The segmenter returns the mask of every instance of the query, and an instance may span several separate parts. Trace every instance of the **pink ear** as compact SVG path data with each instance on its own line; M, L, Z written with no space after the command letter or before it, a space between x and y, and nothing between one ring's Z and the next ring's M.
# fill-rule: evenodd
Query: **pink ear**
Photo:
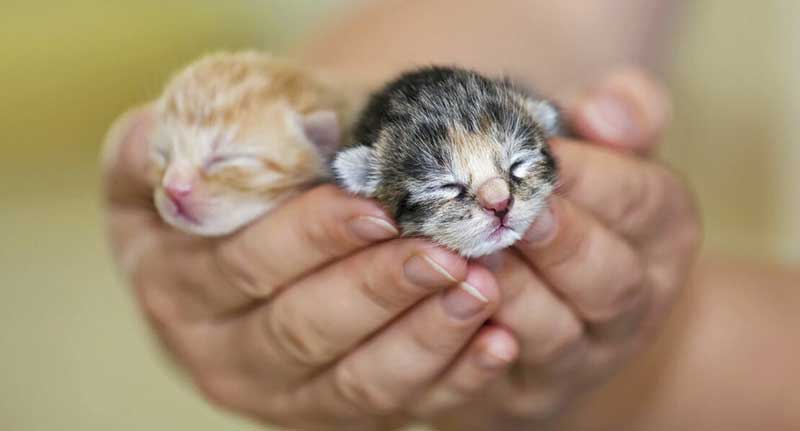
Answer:
M327 157L332 156L341 144L341 129L336 112L325 110L320 110L304 115L301 124L306 137L316 146L323 155Z

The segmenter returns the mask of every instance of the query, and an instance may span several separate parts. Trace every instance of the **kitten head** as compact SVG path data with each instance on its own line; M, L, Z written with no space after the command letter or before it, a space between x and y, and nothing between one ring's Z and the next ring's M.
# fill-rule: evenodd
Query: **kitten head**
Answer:
M302 115L284 105L276 105L258 111L233 123L190 124L165 116L152 139L151 157L155 182L155 204L162 218L171 225L189 233L210 236L227 234L261 216L279 202L323 176L325 162L317 144L331 140L338 140L335 114L329 111L320 111Z
M468 257L482 256L506 247L519 240L542 209L556 182L556 167L545 140L558 130L559 113L551 103L531 99L500 83L480 83L497 86L489 97L478 88L472 93L479 94L460 110L458 96L451 92L447 99L451 115L435 115L439 110L420 113L417 109L411 110L406 102L391 101L381 108L389 116L373 123L379 126L370 145L358 145L338 153L333 165L338 181L351 192L377 199L392 212L404 234L425 236ZM410 96L406 90L404 96L424 105L425 93Z
M214 53L194 63L173 78L156 105L158 121L150 143L156 207L166 222L186 232L207 236L227 234L260 216L284 199L323 176L326 156L338 145L340 140L338 99L328 86L299 66L263 52Z

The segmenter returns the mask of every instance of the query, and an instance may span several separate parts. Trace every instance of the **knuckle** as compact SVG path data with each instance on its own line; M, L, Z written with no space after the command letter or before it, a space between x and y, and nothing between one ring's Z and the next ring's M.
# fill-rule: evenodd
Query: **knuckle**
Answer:
M303 237L302 239L309 244L322 253L329 256L336 255L340 244L343 239L338 232L338 226L332 224L326 219L319 219L309 220L310 215L305 215L303 221L300 225L300 231ZM309 214L308 212L303 214Z
M136 288L136 292L140 306L145 315L158 330L162 331L173 326L177 323L177 316L180 314L175 312L176 308L167 292L154 285L148 284L141 284Z
M318 217L319 212L318 209L304 212L301 217L302 221L295 225L299 230L298 234L300 241L310 246L319 254L328 258L337 257L343 254L344 251L352 249L356 247L356 240L347 234L342 222L330 216Z
M324 341L327 337L312 337L307 328L309 324L304 324L300 318L289 316L298 316L298 313L290 313L284 308L274 308L265 314L264 330L266 342L274 348L282 359L289 362L302 367L312 368L318 366L326 361L329 355L325 352L329 351L328 344Z
M582 339L584 335L584 329L581 323L571 315L568 315L560 321L551 333L551 339L539 347L533 357L530 361L538 365L548 363L556 360L572 350Z
M195 374L193 380L195 386L204 398L211 404L226 409L234 411L241 411L244 407L242 404L243 399L242 386L238 378L226 375L222 375L215 371L202 371Z
M624 231L635 231L646 225L654 216L658 216L663 205L663 200L666 194L665 185L660 178L659 169L653 169L649 166L644 168L632 169L631 172L637 172L626 181L622 189L623 203L615 217L615 220L620 220Z
M435 330L431 330L430 323L430 319L418 318L420 319L412 319L410 331L411 341L423 352L427 352L429 355L438 356L451 353L459 350L464 341L460 333L460 328L454 327L440 327Z
M401 402L388 391L383 391L372 385L374 380L364 378L357 373L349 363L343 363L334 371L333 378L333 382L334 388L337 394L343 402L355 411L372 415L387 415L396 411L401 408Z
M398 280L396 276L389 275L389 280L385 282L379 281L379 278L385 277L385 274L378 275L371 271L380 270L378 266L371 266L359 281L359 290L366 296L369 301L388 313L394 314L399 310L404 309L409 303L410 296L407 292L408 289L406 285ZM359 271L363 266L354 265L352 272Z
M257 272L254 267L253 256L258 255L247 236L238 236L235 240L223 241L219 242L215 248L215 259L217 270L232 287L250 297L257 299L262 299L271 295L275 290L273 284L269 282L269 271L263 268Z
M313 189L306 194L300 213L301 222L297 224L301 231L302 239L320 251L328 256L335 256L340 254L343 247L349 247L355 242L354 238L346 234L342 221L337 218L335 212L327 212L319 211L320 207L326 207L330 208L345 207L348 203L342 202L343 191L332 185L324 185Z
M587 310L587 317L594 322L600 322L612 320L630 309L644 293L647 276L645 267L636 254L631 251L626 262L616 274L613 280L609 280L607 288L599 291L598 300L598 306Z
M427 287L411 282L405 275L402 265L396 264L402 260L397 258L404 253L397 254L413 243L408 243L399 248L399 244L385 245L379 250L377 255L373 254L361 254L358 259L352 259L348 261L348 272L361 275L359 282L359 289L370 301L387 312L394 314L399 310L404 309L419 299L433 293L437 288Z

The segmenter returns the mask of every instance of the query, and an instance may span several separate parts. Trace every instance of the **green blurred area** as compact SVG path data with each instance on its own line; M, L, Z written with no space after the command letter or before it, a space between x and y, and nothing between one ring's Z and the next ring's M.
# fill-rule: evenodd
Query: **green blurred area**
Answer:
M166 365L110 261L104 241L98 191L98 149L108 125L125 109L155 97L169 73L208 50L253 47L281 50L337 3L333 0L140 1L134 2L87 0L58 2L0 0L0 259L0 353L0 430L246 430L255 426L214 411ZM789 70L784 53L791 52L791 42L781 37L780 17L788 14L789 1L729 2L722 0L704 0L693 4L676 46L676 64L670 79L676 92L676 121L664 154L694 183L705 213L709 248L736 254L766 258L795 256L798 232L785 203L800 200L783 186L795 169L784 162L793 150L788 103Z
M110 123L126 109L154 98L170 73L208 50L256 47L279 51L326 9L330 1L187 0L181 1L0 1L0 240L0 288L4 298L0 303L0 430L246 430L255 426L212 409L166 364L134 306L134 301L112 266L105 243L99 197L98 149Z

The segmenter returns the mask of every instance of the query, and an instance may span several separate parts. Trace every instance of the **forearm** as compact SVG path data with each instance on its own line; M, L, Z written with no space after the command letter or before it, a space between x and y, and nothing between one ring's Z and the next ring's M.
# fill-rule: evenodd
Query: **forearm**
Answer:
M361 83L375 83L413 65L435 63L454 63L478 69L488 73L502 73L524 80L547 94L562 98L607 70L621 65L636 64L656 69L663 56L663 41L671 10L676 2L667 0L608 0L588 2L580 0L549 1L543 0L503 0L490 2L477 0L390 0L378 2L369 2L318 34L303 48L304 55L312 64L329 69L346 79Z
M796 311L800 308L800 271L790 269L706 258L698 264L691 285L678 300L666 324L654 344L635 358L629 366L607 384L587 393L575 408L556 421L538 424L538 430L584 431L621 429L635 431L679 430L795 430L800 424L800 398L790 390L800 385L800 346L794 341L800 320ZM517 423L506 417L496 417L491 406L477 406L468 417L441 418L437 429L465 431L531 429L523 422Z
M685 429L791 430L800 426L800 397L792 390L800 384L800 346L796 341L796 328L800 327L800 271L785 268L705 258L696 268L694 281L677 303L658 341L610 384L593 393L558 430L621 429L637 431Z

